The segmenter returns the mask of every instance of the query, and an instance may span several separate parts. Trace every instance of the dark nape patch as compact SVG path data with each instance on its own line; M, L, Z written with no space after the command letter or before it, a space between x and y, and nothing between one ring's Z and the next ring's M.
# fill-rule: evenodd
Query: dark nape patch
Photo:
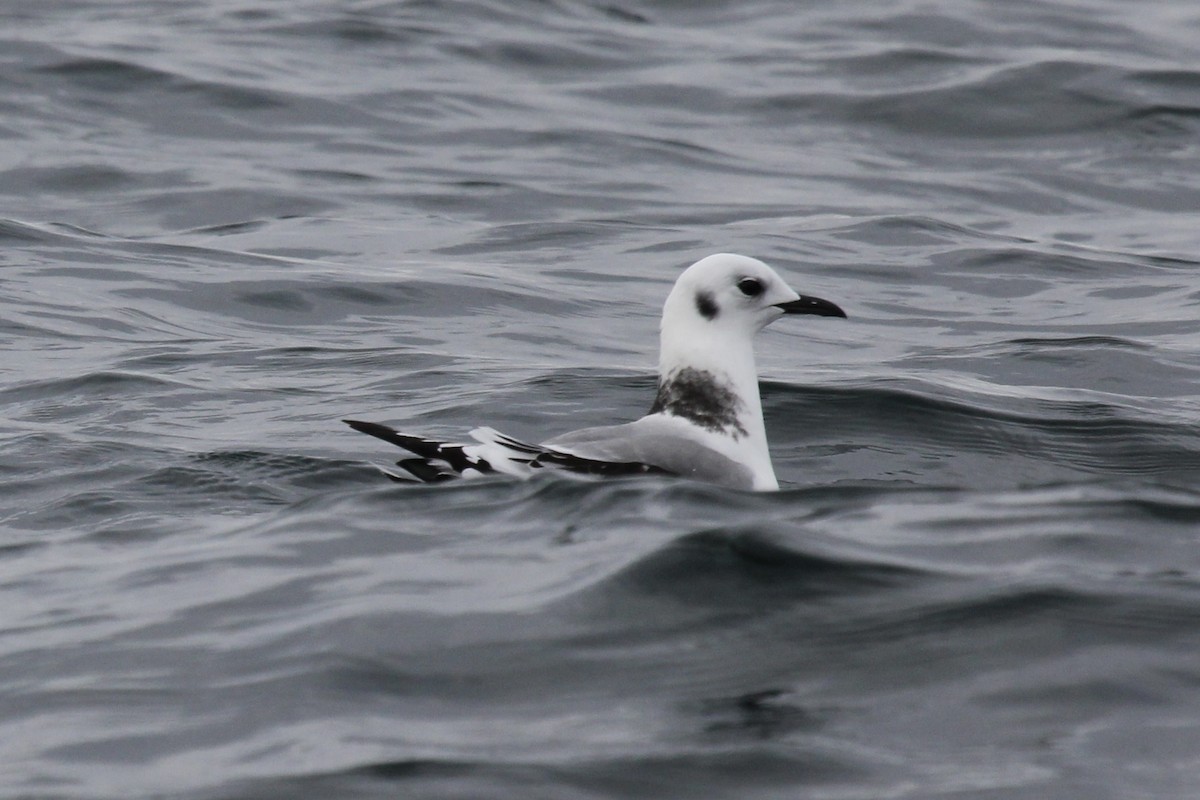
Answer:
M709 292L701 291L696 294L695 301L697 311L706 319L711 321L717 317L719 313L719 309L713 297Z
M687 419L701 427L712 431L729 433L736 438L748 433L737 418L742 404L737 394L727 385L718 381L711 372L688 367L666 375L660 383L655 400L649 413L665 413Z

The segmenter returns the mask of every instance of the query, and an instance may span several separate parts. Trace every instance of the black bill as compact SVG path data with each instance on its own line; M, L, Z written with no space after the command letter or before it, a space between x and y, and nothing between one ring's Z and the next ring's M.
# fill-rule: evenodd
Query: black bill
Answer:
M776 304L776 307L782 309L785 314L806 314L846 318L847 314L837 305L829 301L820 298L802 295L799 299L784 303Z

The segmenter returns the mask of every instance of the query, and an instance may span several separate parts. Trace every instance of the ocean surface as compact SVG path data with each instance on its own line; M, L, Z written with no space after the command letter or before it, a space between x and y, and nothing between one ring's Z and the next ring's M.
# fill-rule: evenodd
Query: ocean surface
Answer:
M780 0L436 0L267 3L263 0L49 0L0 6L0 797L27 800L406 798L1160 800L1200 797L1200 4L1170 0L787 2ZM749 494L663 477L594 481L550 476L397 486L377 472L402 454L341 424L349 416L456 440L481 423L528 440L640 416L653 399L660 304L686 264L719 250L762 257L798 289L839 303L850 319L785 318L758 337L764 407L781 493Z

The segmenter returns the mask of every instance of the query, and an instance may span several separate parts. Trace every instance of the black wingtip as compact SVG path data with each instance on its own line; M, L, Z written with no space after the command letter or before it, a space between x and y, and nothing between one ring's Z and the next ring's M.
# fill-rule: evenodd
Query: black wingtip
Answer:
M381 432L393 430L385 426L375 423L349 419L343 419L342 421L353 429L360 432L376 435Z
M442 482L455 478L453 474L444 472L423 458L413 458L397 461L397 465L404 469L412 475L423 482L430 483Z
M402 433L393 428L382 424L357 420L343 419L346 424L356 431L367 434L408 450L424 457L429 457L437 455L437 444L417 437Z

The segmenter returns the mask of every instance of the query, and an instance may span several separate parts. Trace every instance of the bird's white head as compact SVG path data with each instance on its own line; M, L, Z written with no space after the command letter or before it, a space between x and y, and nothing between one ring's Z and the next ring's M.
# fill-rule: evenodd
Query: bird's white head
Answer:
M811 314L846 317L845 313L833 303L812 297L803 297L789 287L771 267L759 260L735 254L722 253L709 256L693 264L681 274L663 306L662 329L664 349L674 349L678 346L690 351L688 343L701 344L708 349L736 348L741 344L748 345L758 331L785 314Z

